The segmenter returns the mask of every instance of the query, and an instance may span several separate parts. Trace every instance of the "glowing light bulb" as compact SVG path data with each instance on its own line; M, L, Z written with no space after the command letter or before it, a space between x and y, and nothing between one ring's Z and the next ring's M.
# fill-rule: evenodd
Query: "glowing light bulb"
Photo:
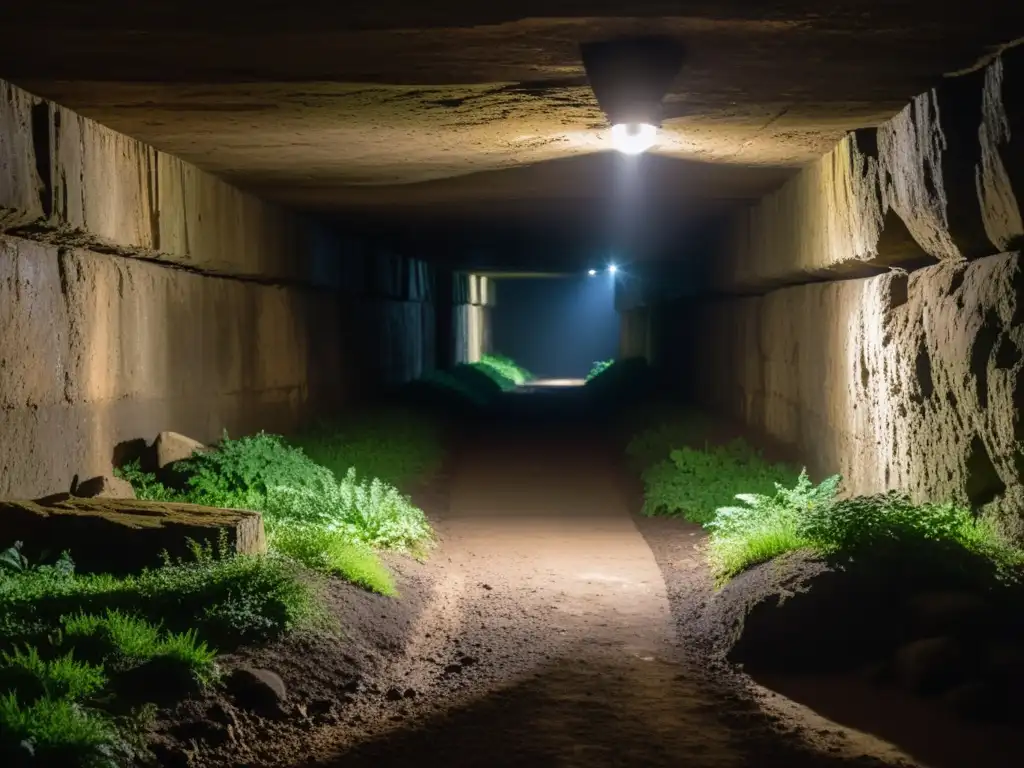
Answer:
M617 266L613 264L608 267L609 274L615 274L617 271Z
M614 148L624 154L631 155L640 154L651 148L655 144L658 130L654 125L638 123L623 123L612 126L612 140Z
M592 277L596 275L596 271L595 269L591 269L589 270L588 271L588 275Z

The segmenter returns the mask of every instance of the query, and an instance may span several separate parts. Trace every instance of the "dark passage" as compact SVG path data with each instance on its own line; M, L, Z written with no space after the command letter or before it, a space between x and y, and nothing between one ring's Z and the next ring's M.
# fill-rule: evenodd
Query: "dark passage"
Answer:
M595 361L610 360L617 355L619 344L619 317L615 310L615 277L603 270L592 277L583 273L567 277L500 279L496 283L500 297L492 313L492 346L494 350L511 357L537 377L545 379L580 379L586 376Z

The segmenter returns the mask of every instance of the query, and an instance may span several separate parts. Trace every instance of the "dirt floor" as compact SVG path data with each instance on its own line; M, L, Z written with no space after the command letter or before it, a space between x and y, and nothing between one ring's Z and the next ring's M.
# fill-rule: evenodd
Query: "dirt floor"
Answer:
M184 764L250 766L403 766L426 762L449 766L800 766L867 765L1005 766L1016 764L984 747L984 730L959 740L944 735L905 742L925 763L916 763L889 742L830 721L796 700L812 701L806 681L768 681L794 694L795 701L771 692L712 656L698 620L712 589L700 557L701 529L678 521L637 517L638 491L621 466L621 450L573 415L571 393L549 393L511 403L505 422L490 422L464 442L445 480L420 499L435 519L442 542L428 563L396 562L403 598L397 601L366 595L339 584L330 596L346 627L343 638L302 638L231 661L275 669L289 685L289 696L301 703L303 717L245 721L218 747L199 747ZM834 710L840 683L808 687L819 711ZM836 720L862 726L856 717L832 711ZM946 727L927 712L917 724ZM897 743L905 734L890 727L885 735ZM228 705L215 702L204 718Z

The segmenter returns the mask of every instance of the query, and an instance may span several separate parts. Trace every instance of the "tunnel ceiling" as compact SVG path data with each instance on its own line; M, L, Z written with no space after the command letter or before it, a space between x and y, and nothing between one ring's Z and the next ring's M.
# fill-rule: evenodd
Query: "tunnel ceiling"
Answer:
M881 122L945 74L970 67L1013 33L1016 12L1003 0L945 3L904 0L681 2L571 0L465 2L376 0L352 10L344 3L257 1L222 9L207 1L97 0L90 2L5 3L1 15L0 76L273 199L315 209L411 216L433 221L472 217L541 223L553 219L603 218L629 183L642 185L644 195L694 215L755 198L776 187L800 165L826 152L847 130ZM621 159L608 153L606 125L586 82L578 51L579 42L647 32L674 36L685 44L689 55L666 100L666 122L657 156L647 158L642 180L624 181Z

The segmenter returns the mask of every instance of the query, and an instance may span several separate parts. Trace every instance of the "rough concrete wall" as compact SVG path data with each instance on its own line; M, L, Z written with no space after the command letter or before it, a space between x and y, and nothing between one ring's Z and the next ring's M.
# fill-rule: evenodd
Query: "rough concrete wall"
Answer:
M1015 96L1024 86L1024 47L1007 51L990 66L968 75L952 78L916 99L886 124L850 135L819 162L812 164L776 192L736 216L731 227L731 243L714 265L714 287L727 292L758 292L773 287L816 279L870 274L888 266L915 268L931 263L977 258L1015 248L1024 236L1021 213L1024 196L1024 104Z
M435 314L451 315L453 296L437 304L432 290L436 272L424 262L391 252L373 238L348 236L248 195L188 164L0 81L0 495L35 495L68 489L72 477L109 471L115 444L172 429L209 441L226 429L235 434L261 429L286 430L372 389L417 377L436 364Z
M154 258L212 273L246 276L270 280L335 285L339 276L330 269L332 241L321 228L303 218L240 191L197 168L0 80L0 230L63 244Z
M967 264L942 264L912 273L784 288L759 297L708 302L691 309L688 324L701 337L691 336L686 367L700 375L691 391L699 401L733 415L760 431L799 449L816 473L841 472L851 493L869 493L890 488L908 489L919 498L958 499L978 506L1000 500L1004 509L1019 513L1024 465L1016 443L1024 434L1020 411L1024 401L1024 264L1019 253L984 258Z
M340 306L330 293L201 276L140 261L0 236L0 497L37 495L68 489L75 473L83 479L110 470L114 447L125 440L151 438L164 429L182 431L202 440L215 440L226 427L231 433L292 429L310 415L309 404L325 407L344 398Z

